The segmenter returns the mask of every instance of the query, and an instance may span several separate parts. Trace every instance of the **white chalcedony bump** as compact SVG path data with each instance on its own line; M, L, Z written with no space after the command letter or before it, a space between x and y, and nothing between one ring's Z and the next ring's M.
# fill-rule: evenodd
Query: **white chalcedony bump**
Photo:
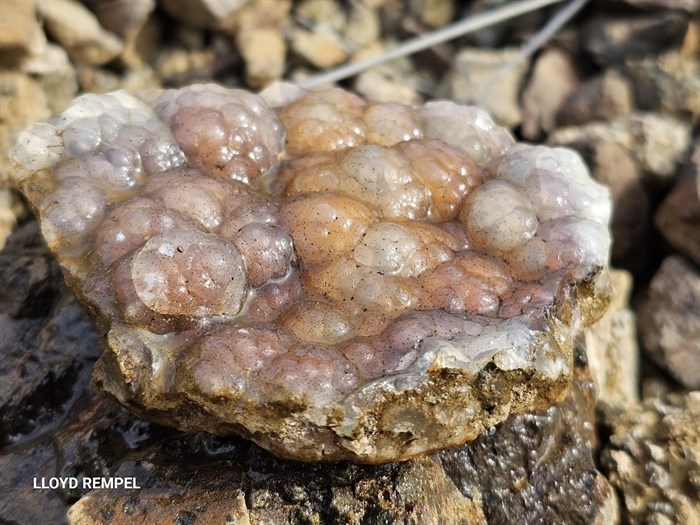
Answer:
M469 239L473 244L484 248L488 251L509 251L523 244L535 236L538 226L537 216L532 205L517 186L507 181L489 181L475 190L467 199L461 213L460 218L466 229Z
M102 219L107 205L107 196L105 192L82 178L73 177L65 180L54 193L47 197L41 205L42 225L42 230L49 244L59 250L64 246L71 246L83 242L95 229Z
M424 121L425 131L425 137L440 139L468 153L478 164L482 164L494 157L501 154L514 144L514 140L508 131L496 125L486 111L474 106L463 106L450 101L431 101L417 110Z
M19 166L18 175L20 181L28 177L34 172L46 169L54 165L62 159L64 145L56 127L48 123L38 123L32 125L19 135L16 146L12 151L10 157Z
M409 228L396 223L382 222L370 227L360 243L353 252L353 257L356 262L372 268L385 275L397 275L407 277L414 277L425 271L429 264L425 247L418 236Z
M604 226L608 224L610 217L610 198L608 189L591 178L581 156L574 151L566 148L554 148L518 144L504 154L493 159L486 167L485 176L489 178L511 181L519 185L533 205L540 222L571 216L593 221Z
M243 259L234 245L216 236L196 231L184 231L172 230L153 237L134 255L132 266L132 278L136 292L145 305L157 313L198 317L217 315L233 315L239 312L247 292L247 282Z

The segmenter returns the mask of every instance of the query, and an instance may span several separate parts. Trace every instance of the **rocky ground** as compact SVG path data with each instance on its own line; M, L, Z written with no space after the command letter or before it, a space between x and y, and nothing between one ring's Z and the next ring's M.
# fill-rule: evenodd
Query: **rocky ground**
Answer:
M94 326L67 290L24 203L13 190L7 154L19 129L64 107L77 93L179 86L203 80L257 89L281 78L298 81L472 14L508 3L500 0L370 0L364 1L102 0L7 0L0 5L0 245L0 404L0 523L129 523L138 518L150 523L611 523L700 524L700 229L700 33L698 0L621 0L592 2L530 58L517 51L557 12L557 5L358 74L343 84L368 97L411 104L438 97L479 103L523 140L574 147L584 155L597 179L610 186L613 198L613 303L605 317L581 336L578 346L574 384L566 402L543 413L515 416L462 447L407 462L380 466L308 465L279 460L246 441L179 432L139 420L90 389L90 373L97 354ZM142 490L33 489L35 477L135 476Z

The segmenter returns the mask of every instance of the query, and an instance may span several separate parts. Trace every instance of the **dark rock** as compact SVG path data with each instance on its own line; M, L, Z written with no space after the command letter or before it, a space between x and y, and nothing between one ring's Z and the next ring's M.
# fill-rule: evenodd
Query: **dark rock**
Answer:
M634 104L632 87L627 79L617 71L613 69L609 69L602 74L592 78L580 86L563 104L557 116L558 123L562 125L578 125L597 120L610 120L614 118L631 114L634 109Z
M657 111L679 116L690 120L696 124L700 122L700 56L691 54L687 55L677 51L672 51L659 56L629 59L625 64L625 72L632 79L638 107L645 110Z
M50 256L35 221L23 226L9 238L6 247L0 254L0 387L0 469L0 523L64 523L66 502L76 495L55 491L39 491L33 488L34 478L92 472L110 453L125 454L125 447L114 446L118 441L129 434L127 426L122 426L117 437L106 446L101 456L94 453L99 447L93 440L104 440L113 434L101 432L99 418L111 413L125 417L126 411L88 391L89 377L93 363L97 356L97 339L93 325L64 284L57 265ZM107 474L107 470L97 469L98 475Z
M31 525L41 523L50 523L59 525L66 523L66 504L58 493L54 491L39 491L33 488L33 478L50 477L55 475L57 468L57 462L51 440L19 450L3 449L0 455L0 467L3 473L0 483L0 522L21 525Z
M133 476L140 482L141 491L95 491L78 501L68 513L73 524L90 524L107 514L115 525L131 523L135 514L150 522L176 523L185 514L200 523L377 523L485 523L479 500L460 495L436 457L430 456L408 462L371 467L348 464L330 465L308 465L280 460L256 447L236 439L220 440L202 435L182 435L143 453L138 459L125 461L117 472L117 476ZM227 515L236 516L235 520L228 520Z
M671 256L665 259L661 267L652 280L648 294L638 311L638 325L644 349L661 366L686 387L696 389L700 388L700 315L700 272L691 264L679 256Z
M663 51L682 42L688 25L688 17L680 13L668 11L651 15L595 17L589 20L582 32L583 46L592 56L597 63L604 65L619 63L630 57L647 55Z
M588 376L580 374L566 403L540 414L516 416L493 428L471 445L402 463L371 466L344 464L309 465L281 460L239 438L215 438L204 434L177 434L126 458L114 475L137 478L142 488L137 491L96 490L79 500L69 512L73 524L93 523L108 514L113 524L128 524L136 514L150 521L175 522L184 513L204 523L224 523L227 515L236 516L236 523L490 523L510 523L513 515L522 516L523 523L617 523L616 499L605 479L596 471L592 456L592 383Z
M516 416L483 434L475 441L462 447L440 453L442 464L462 493L470 498L481 495L487 522L491 524L511 524L516 516L519 523L613 524L618 522L616 498L614 492L602 474L597 471L591 451L595 440L591 424L594 419L594 389L592 379L579 368L570 395L564 403L543 413Z
M137 450L153 444L170 432L160 427L139 421L113 402L88 390L89 374L80 373L75 388L81 393L64 406L65 412L54 420L45 424L34 440L24 437L22 442L4 448L0 457L0 468L4 474L0 482L0 522L33 525L37 523L65 524L67 507L90 490L83 487L82 478L110 478L122 459ZM41 478L48 480L52 477L80 479L77 488L37 489L34 485L41 486Z
M672 246L693 260L696 264L700 265L700 145L697 145L692 157L685 166L674 187L658 209L655 218L655 223L666 239Z
M0 430L0 446L20 441L39 434L57 423L79 394L78 382L81 374L97 357L97 338L93 326L77 302L64 286L56 263L51 259L34 223L30 223L11 236L6 247L0 254L0 314Z

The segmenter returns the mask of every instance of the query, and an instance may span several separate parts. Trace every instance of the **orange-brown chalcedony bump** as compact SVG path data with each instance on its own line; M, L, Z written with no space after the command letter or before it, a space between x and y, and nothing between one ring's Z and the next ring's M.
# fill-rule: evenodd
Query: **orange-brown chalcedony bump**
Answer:
M145 94L82 95L61 113L22 132L11 154L19 185L37 212L43 233L75 294L95 317L104 347L94 372L94 383L144 418L185 429L244 436L282 457L306 461L350 461L377 463L400 460L466 442L513 413L545 409L565 396L572 371L572 341L578 330L601 315L606 306L610 203L607 190L592 179L580 157L573 150L518 144L481 109L437 100L418 107L368 101L339 88L310 93L284 84L259 95L209 84Z

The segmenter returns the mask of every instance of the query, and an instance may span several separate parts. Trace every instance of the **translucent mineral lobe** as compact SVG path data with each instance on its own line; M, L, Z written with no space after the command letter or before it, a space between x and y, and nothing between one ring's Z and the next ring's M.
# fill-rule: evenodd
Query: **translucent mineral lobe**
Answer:
M142 416L182 428L244 434L280 456L305 460L391 461L462 443L513 413L545 408L563 397L570 379L572 337L605 308L610 206L607 190L592 180L579 156L570 150L518 144L482 110L439 100L420 107L368 102L339 88L307 93L291 89L292 99L272 109L262 96L212 85L198 85L154 94L83 95L62 113L23 132L12 154L20 185L40 217L42 230L71 287L96 318L103 338L103 354L95 369L95 382Z

